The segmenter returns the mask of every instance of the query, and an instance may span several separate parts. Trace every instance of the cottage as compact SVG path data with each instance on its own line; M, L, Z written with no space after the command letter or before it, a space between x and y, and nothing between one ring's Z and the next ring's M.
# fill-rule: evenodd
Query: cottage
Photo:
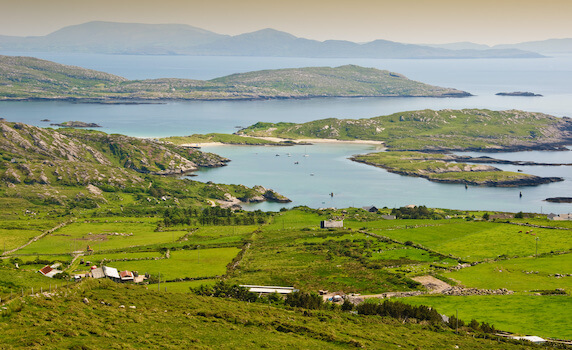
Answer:
M377 213L379 209L374 206L365 206L367 207L363 207L361 208L367 211L373 213Z
M121 281L124 282L130 282L134 281L134 274L130 271L129 271L125 270L127 271L122 271L119 273Z
M320 227L323 228L343 228L343 220L323 220L325 221L321 221Z
M52 278L57 274L62 273L62 271L55 268L58 266L54 265L51 266L47 265L46 265L46 266L39 270L38 272L42 273L43 275L47 277Z

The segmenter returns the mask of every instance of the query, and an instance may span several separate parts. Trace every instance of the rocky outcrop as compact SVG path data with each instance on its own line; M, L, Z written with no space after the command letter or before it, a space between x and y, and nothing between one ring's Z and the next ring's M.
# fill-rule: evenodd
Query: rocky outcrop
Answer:
M79 121L66 121L68 122L58 123L53 123L49 125L54 126L65 127L78 128L92 128L101 127L101 126L95 123L90 123Z
M553 197L545 199L545 201L555 203L572 203L572 197Z
M512 96L531 97L542 97L543 95L530 92L500 92L495 94L495 95L500 96Z

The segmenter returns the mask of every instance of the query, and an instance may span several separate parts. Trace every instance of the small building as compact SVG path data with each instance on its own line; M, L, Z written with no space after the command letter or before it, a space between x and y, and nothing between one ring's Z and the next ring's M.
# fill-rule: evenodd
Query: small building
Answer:
M46 265L46 266L39 270L38 272L42 273L43 275L47 277L52 278L57 274L64 272L55 268L58 266L54 265L51 266L47 265Z
M276 293L283 295L286 295L294 292L298 290L293 287L271 286L248 285L240 285L240 287L242 287L246 288L251 292L256 293L260 295L265 295L269 294Z
M323 228L343 228L343 220L323 220L325 221L321 221L320 227Z
M105 278L105 274L103 270L104 269L100 267L98 268L92 268L90 273L92 278L98 279L103 278Z
M394 215L381 215L381 218L387 220L395 220L396 218L396 216Z
M103 271L105 275L105 277L109 278L117 282L122 280L117 269L112 267L104 266L103 267Z
M126 271L128 270L119 272L120 278L122 282L133 282L134 280L134 274L130 271Z
M361 208L369 212L374 213L378 212L378 208L374 206L365 206L367 207L363 207Z
M572 214L562 214L558 215L552 214L550 214L546 217L550 220L559 221L568 221L572 220Z

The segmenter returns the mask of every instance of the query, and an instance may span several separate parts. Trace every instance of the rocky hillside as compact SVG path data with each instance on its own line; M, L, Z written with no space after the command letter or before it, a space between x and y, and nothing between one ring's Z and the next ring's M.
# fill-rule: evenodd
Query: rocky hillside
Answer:
M138 173L163 175L184 173L196 170L201 166L208 167L223 166L228 160L213 154L204 153L194 149L187 149L155 141L135 138L121 135L110 135L100 132L88 130L64 129L57 130L39 128L20 123L3 122L0 125L0 147L2 158L2 178L9 183L58 183L67 184L112 183L124 186L130 183L142 181L139 176L126 170L133 170Z
M401 112L386 116L381 116L368 119L337 119L331 118L299 124L289 123L259 123L239 131L239 134L261 137L270 136L296 139L303 138L316 138L350 140L373 140L384 141L388 148L396 150L512 150L541 149L557 149L572 142L572 119L566 117L560 118L544 114L516 110L498 111L472 109L462 110L428 110Z
M225 100L330 97L377 97L388 96L458 97L471 96L466 92L454 89L434 86L411 80L400 74L387 71L350 65L335 68L321 67L269 70L232 75L207 81L171 78L147 80L130 80L109 74L27 57L0 56L0 100L32 100L37 99L60 100L95 100L99 101L116 100Z

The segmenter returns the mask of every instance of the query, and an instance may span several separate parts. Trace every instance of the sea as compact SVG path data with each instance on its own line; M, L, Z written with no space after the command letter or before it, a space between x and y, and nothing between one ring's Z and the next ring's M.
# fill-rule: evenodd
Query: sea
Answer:
M171 77L206 80L231 74L255 70L352 64L389 70L428 84L455 88L469 92L475 96L463 98L329 98L294 100L236 101L180 101L146 104L103 104L60 102L0 102L0 117L46 128L52 123L74 120L98 123L101 131L148 138L216 132L229 133L258 122L303 122L325 118L367 118L410 110L480 108L495 110L517 109L545 113L559 117L572 116L572 55L558 55L542 58L502 59L321 59L316 58L172 56L0 52L4 55L30 56L115 74L130 79L147 79ZM352 155L384 150L379 145L320 143L309 146L276 147L250 146L209 146L202 149L232 159L226 167L196 171L191 178L196 181L256 185L271 188L291 199L292 203L263 203L244 205L245 209L277 210L281 208L304 205L315 208L328 207L360 207L372 205L392 208L411 204L462 210L505 211L509 212L572 213L572 204L550 203L544 200L550 197L572 197L572 166L529 166L495 165L499 168L542 176L560 176L566 181L530 187L502 188L433 183L423 179L392 174L382 169L350 161ZM458 153L503 159L561 163L572 163L572 151L557 152L537 151L509 153ZM539 97L495 96L497 92L528 91L543 95Z

